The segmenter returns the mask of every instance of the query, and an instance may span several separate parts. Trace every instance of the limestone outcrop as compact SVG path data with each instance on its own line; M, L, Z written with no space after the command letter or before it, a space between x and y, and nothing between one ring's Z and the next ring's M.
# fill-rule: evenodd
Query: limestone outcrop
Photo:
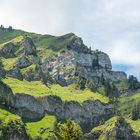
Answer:
M42 71L45 73L49 72L52 77L56 83L61 81L60 85L68 85L76 82L76 79L75 74L76 74L88 80L90 80L94 82L95 83L99 83L102 76L107 81L114 81L112 82L122 81L127 79L127 75L123 72L118 72L112 71L112 67L110 59L108 55L102 52L95 52L91 54L85 53L79 53L75 51L71 50L65 52L61 52L56 56L50 58L46 58L41 67L42 67Z
M104 121L109 118L113 115L112 106L113 105L105 104L104 104L99 101L89 101L91 100L86 101L81 104L77 102L73 101L68 102L64 102L59 98L61 97L53 96L49 96L40 98L36 98L32 96L20 93L19 94L15 94L15 95L10 97L9 102L9 106L10 106L15 109L16 109L17 113L18 114L24 119L32 119L30 120L38 119L44 116L44 114L48 114L55 115L61 120L66 120L70 118L74 120L76 122L86 131L90 129L94 126L95 126L99 125L101 120Z

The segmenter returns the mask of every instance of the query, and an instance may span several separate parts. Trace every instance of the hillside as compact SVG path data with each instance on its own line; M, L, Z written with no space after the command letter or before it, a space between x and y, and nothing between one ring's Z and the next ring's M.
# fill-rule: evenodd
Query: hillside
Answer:
M117 71L113 71L111 61L109 57L106 53L96 50L92 50L86 46L81 38L72 33L61 36L43 35L14 29L10 30L5 28L3 29L0 28L0 125L0 139L5 140L86 140L98 139L101 140L131 140L140 139L139 121L140 117L140 84L136 77L131 75L129 78L125 72Z

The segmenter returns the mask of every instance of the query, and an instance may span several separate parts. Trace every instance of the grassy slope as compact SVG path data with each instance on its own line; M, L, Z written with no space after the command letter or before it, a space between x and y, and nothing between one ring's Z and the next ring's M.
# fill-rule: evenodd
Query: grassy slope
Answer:
M89 100L87 99L94 100L100 100L102 102L106 103L108 102L108 98L103 96L102 95L98 93L94 93L88 90L83 90L85 91L80 90L76 90L73 86L63 87L62 87L59 85L52 85L51 88L49 88L43 84L42 85L41 81L34 81L30 82L26 81L22 81L12 78L8 77L8 78L3 79L3 82L10 86L15 94L18 93L22 93L29 94L36 97L43 96L54 95L58 96L64 101L77 101L81 103L84 101Z
M0 44L7 42L10 40L11 40L19 36L24 34L26 32L19 30L14 30L10 32L8 30L2 31L0 28Z
M5 59L7 58L2 58L3 66L5 70L11 70L16 64L18 58L11 58Z
M93 128L91 132L95 132L95 131L100 133L101 135L100 134L99 140L104 140L105 138L106 133L107 133L111 131L112 131L115 126L115 124L117 121L118 117L113 117L107 121L102 125L98 126L94 128Z
M96 127L92 129L92 132L96 132L94 131L98 132L102 133L101 134L99 138L99 140L104 140L105 138L105 134L111 131L112 131L115 126L116 123L119 118L120 117L114 116L116 117L113 117L105 122L104 124ZM130 119L125 119L127 123L131 126L134 131L134 135L136 136L140 136L140 126L139 128L140 124L140 120L134 121Z
M122 114L129 116L130 116L131 111L133 106L136 101L140 101L140 93L139 92L135 94L130 96L125 96L121 98L120 99L119 104L119 108Z
M10 43L10 42L14 44L21 42L24 38L21 34L20 36L18 36L14 38L13 39L6 42L0 44L1 47L8 43Z
M43 138L41 139L45 139L44 140L48 138L50 136L52 136L57 122L57 120L55 116L45 116L43 119L37 122L32 122L26 123L27 133L32 137L30 138L34 139L39 136Z
M7 43L13 41L13 40L17 41L17 39L21 39L23 37L21 36L27 35L31 37L32 37L33 40L37 48L38 52L38 53L41 57L50 56L54 55L56 52L62 50L60 49L65 49L65 47L69 42L75 38L78 38L75 34L71 33L61 36L44 35L32 33L27 32L19 30L14 30L10 32L7 29L4 33L1 29L0 32L0 45L1 43L0 47L4 42L5 45L5 41Z
M5 124L6 124L10 121L8 120L20 120L20 117L7 111L3 109L0 109L0 120Z
M12 129L16 129L20 132L18 133L23 133L22 130L23 127L26 127L27 134L33 139L34 139L38 136L39 136L43 139L47 139L50 135L51 136L55 134L53 133L57 122L57 120L55 116L48 116L48 115L41 119L41 120L34 122L29 122L25 124L24 124L19 116L15 114L13 114L3 109L0 109L0 132L4 130L4 129L8 129L9 127L9 130ZM1 132L0 134L0 139L1 137ZM12 122L12 125L9 124ZM14 125L14 128L11 127ZM9 133L11 132L7 132Z
M127 123L129 123L133 130L134 130L134 134L137 136L140 136L140 120L134 121L130 119L126 119Z

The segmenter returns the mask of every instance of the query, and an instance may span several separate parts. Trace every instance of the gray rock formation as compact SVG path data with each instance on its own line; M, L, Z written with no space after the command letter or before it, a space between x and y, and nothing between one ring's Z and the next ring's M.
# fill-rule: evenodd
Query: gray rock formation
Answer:
M27 57L28 56L24 56L24 55L18 59L16 66L19 68L25 68L31 65L31 63Z
M18 93L15 95L10 97L9 102L9 106L10 106L16 109L18 114L23 118L30 119L37 119L41 118L44 114L44 109L41 104L39 100L38 100L32 96L20 93L18 95Z
M25 54L28 55L36 55L36 48L31 38L27 37L26 37L22 44L24 46Z
M62 101L59 97L55 96L50 96L39 98L35 98L29 95L23 94L16 94L9 99L9 105L17 110L17 112L22 118L31 119L38 119L44 116L45 113L50 114L56 115L60 120L66 120L69 118L71 118L76 122L86 131L93 127L94 126L96 126L101 123L100 122L101 120L105 120L109 118L113 115L112 110L112 106L107 104L103 104L99 101L86 101L81 104L80 104L77 102L72 101L70 102L62 102Z
M23 77L21 73L20 74L20 69L17 67L14 68L8 71L6 71L6 76L15 78L21 80L23 80Z
M0 100L1 104L2 102L6 103L9 102L9 99L12 94L12 90L5 84L1 81L0 82Z
M89 50L87 46L85 46L82 39L78 37L75 39L75 38L68 44L67 45L67 49L70 50L77 51L75 52L82 53L89 53L92 51L90 50Z
M114 82L126 80L127 79L127 75L123 72L116 72L111 70L112 68L111 62L108 55L102 52L92 52L91 54L89 53L80 53L72 50L68 50L70 51L62 52L58 53L58 55L50 58L46 58L42 65L42 69L43 73L47 73L49 72L50 74L56 82L57 83L61 81L62 81L60 85L68 85L72 83L76 83L76 79L75 74L79 74L78 75L94 82L95 83L99 83L102 75L106 81L110 81Z

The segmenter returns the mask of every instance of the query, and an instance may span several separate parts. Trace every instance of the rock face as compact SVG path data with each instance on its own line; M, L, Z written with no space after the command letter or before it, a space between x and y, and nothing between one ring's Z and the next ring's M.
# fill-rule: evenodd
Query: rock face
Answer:
M29 95L21 94L17 94L13 96L11 96L9 103L10 106L16 109L18 114L23 118L28 119L38 119L44 116L45 113L50 114L56 115L60 120L66 120L69 118L71 118L76 122L82 127L84 131L86 131L90 129L94 126L96 126L99 124L101 120L105 120L109 118L113 115L112 110L112 105L104 104L98 101L86 101L81 104L80 104L77 102L72 101L70 102L62 102L62 101L59 97L55 96L50 96L39 98L35 98Z
M5 84L1 81L0 82L0 102L8 102L9 98L12 93L12 90Z
M112 68L111 62L108 55L102 52L82 53L81 53L71 50L65 52L61 52L56 56L49 58L48 58L43 62L42 67L42 71L45 73L49 72L50 74L56 82L57 84L59 80L59 84L63 86L64 85L68 85L76 82L76 79L75 74L79 75L79 76L92 81L95 83L99 83L102 76L107 81L113 81L113 82L126 80L127 79L127 75L123 72L115 72L111 70Z
M31 38L28 37L27 36L22 44L24 47L26 56L27 55L36 55L36 48Z
M20 74L20 69L17 67L14 68L6 72L6 75L10 77L17 78L15 79L23 80L23 77L21 73Z
M109 56L106 54L102 52L98 52L100 53L97 53L98 62L99 66L107 70L111 70L112 68L111 62Z
M19 58L17 62L17 67L21 68L25 68L31 65L31 64L27 57L25 56L23 56Z
M9 100L9 104L10 106L16 108L14 109L18 110L17 112L22 118L31 119L36 119L41 118L44 114L44 110L40 102L32 96L24 94L17 94L13 96L11 96L11 98Z
M86 47L83 43L83 40L82 39L78 37L77 39L73 39L67 46L67 49L70 50L77 51L75 52L82 53L90 53L90 51L87 46Z

